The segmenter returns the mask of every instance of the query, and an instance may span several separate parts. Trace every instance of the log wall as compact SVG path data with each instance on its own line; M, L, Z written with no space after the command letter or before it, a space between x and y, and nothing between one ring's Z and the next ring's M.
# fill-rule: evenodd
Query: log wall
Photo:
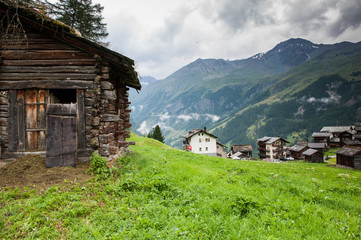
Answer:
M1 60L0 71L0 90L12 92L16 90L36 88L41 89L77 89L77 116L78 152L82 156L89 156L92 151L98 150L101 155L110 158L118 157L131 143L125 141L130 135L130 112L127 91L129 90L125 85L121 85L117 76L111 76L109 64L102 61L99 57L81 51L70 45L40 33L29 30L26 34L27 39L19 44L16 40L9 39L3 42L0 53ZM9 150L9 132L12 128L11 122L7 120L9 116L9 96L2 94L0 98L0 118L1 136L5 141L5 151L16 151L17 145ZM19 132L14 134L24 134Z

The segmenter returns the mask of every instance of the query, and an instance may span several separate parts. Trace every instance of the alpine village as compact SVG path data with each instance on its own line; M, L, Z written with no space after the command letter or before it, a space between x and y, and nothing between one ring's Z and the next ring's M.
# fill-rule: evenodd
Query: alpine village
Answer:
M108 9L92 0L0 0L0 239L361 239L361 42L354 43L345 41L331 44L314 43L303 38L291 38L279 43L268 51L240 60L208 59L199 58L161 80L140 74L134 49L125 51L129 57L120 53L105 40L108 36L102 11ZM198 7L210 13L216 5L226 11L227 3L238 15L238 5L232 1L211 4L206 8L200 2ZM122 12L122 16L127 22L117 22L125 35L137 20L128 12ZM352 0L348 5L361 10L360 2ZM174 12L173 26L175 32L178 15ZM218 9L215 18L221 18L225 13ZM125 46L137 47L135 39L133 43ZM333 11L345 10L338 5ZM252 7L247 0L242 5ZM252 24L271 24L261 21ZM120 45L127 41L118 39Z

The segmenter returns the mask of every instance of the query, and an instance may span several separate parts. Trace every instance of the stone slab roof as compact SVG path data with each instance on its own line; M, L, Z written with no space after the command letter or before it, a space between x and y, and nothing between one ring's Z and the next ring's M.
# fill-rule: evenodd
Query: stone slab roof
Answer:
M352 157L356 155L357 155L361 154L361 147L357 146L345 146L336 151L336 154Z
M318 152L318 150L313 149L309 149L302 153L303 155L310 156Z

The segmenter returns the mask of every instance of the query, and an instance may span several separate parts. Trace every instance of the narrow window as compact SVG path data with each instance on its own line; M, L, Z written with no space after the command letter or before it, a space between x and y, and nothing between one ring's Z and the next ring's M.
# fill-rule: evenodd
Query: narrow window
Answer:
M200 144L202 141L201 137L199 140Z
M205 151L208 151L208 147L207 148L206 146Z
M202 150L201 146L199 149L200 153Z

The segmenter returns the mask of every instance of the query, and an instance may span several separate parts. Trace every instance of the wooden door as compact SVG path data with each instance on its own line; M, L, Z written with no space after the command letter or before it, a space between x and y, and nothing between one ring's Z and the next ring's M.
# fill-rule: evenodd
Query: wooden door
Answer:
M76 166L77 150L77 120L76 116L77 110L77 104L49 104L47 107L47 139L46 143L47 147L46 158L46 167L65 166Z

